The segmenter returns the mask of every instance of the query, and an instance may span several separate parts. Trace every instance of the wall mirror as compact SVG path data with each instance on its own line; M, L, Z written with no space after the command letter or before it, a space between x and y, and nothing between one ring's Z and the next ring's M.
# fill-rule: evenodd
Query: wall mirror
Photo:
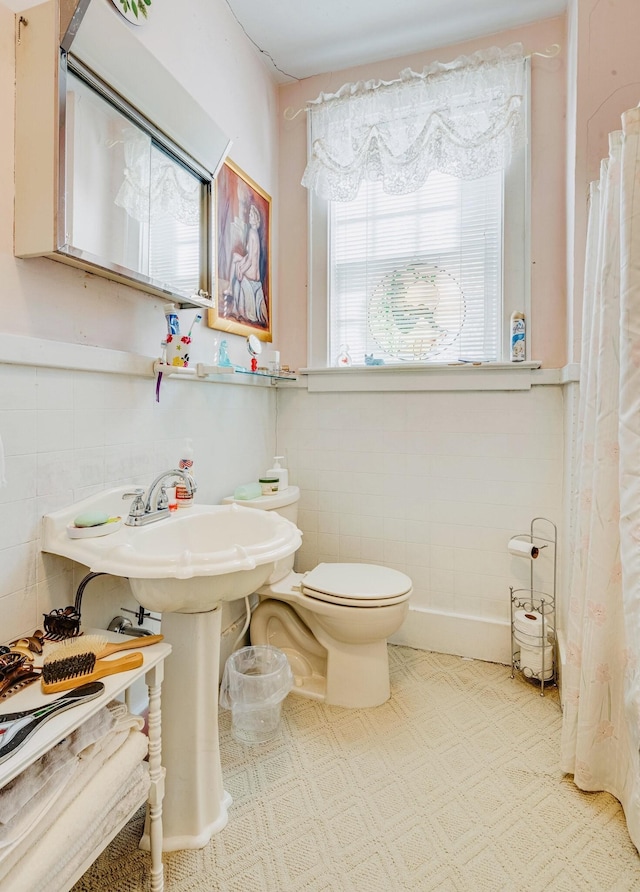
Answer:
M231 144L218 125L142 42L139 29L127 23L110 0L52 0L30 11L29 24L17 57L17 90L27 94L19 106L16 122L16 179L26 181L16 213L16 256L50 256L174 300L182 305L212 306L213 281L213 182ZM46 135L54 158L52 227L33 227L34 203L29 207L28 195L37 198L37 187ZM57 108L49 131L37 118L43 91L33 81L32 71L37 58L41 85L46 77L56 85ZM55 29L55 70L47 72L41 48L49 49L52 24Z

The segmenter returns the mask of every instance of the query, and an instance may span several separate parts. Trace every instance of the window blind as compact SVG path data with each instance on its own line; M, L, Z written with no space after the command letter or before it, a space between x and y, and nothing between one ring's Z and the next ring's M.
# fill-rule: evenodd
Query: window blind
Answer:
M200 287L200 272L201 268L200 245L201 220L190 222L180 217L185 215L171 211L171 201L167 202L168 210L162 207L162 195L152 195L148 235L149 259L149 273L152 278L169 286L179 294L191 295L197 292ZM154 169L161 168L169 163L167 155L154 145L151 148L151 175L153 180ZM180 167L177 162L172 161L183 176L190 175L194 183L198 182L196 175ZM177 195L173 201L178 202ZM153 198L157 198L156 205Z
M334 365L345 346L355 365L378 360L388 363L409 361L430 362L466 360L487 361L499 359L502 309L503 175L501 170L475 180L464 180L434 171L420 190L404 195L385 194L379 182L363 182L356 199L349 202L329 202L329 365Z

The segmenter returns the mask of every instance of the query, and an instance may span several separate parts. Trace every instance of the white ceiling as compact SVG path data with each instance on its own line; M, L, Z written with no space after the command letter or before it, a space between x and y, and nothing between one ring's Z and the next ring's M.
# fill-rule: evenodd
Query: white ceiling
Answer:
M275 78L280 82L402 56L490 34L564 13L568 0L313 0L225 0L250 39L258 46ZM6 6L17 13L33 5L39 0L0 0ZM160 4L170 0L154 0Z
M291 82L291 77L299 78L406 55L490 34L564 13L568 0L314 0L276 0L270 3L263 0L225 0L250 39L266 54L267 62L279 82Z

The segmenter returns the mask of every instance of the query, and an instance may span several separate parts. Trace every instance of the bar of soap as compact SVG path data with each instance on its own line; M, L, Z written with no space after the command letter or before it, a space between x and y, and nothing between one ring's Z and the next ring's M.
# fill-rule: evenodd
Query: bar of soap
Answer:
M234 499L239 500L252 500L262 496L262 486L258 483L249 483L238 486L234 492Z
M110 519L110 515L104 512L93 511L95 512L86 512L75 518L74 525L81 528L98 526L107 523Z

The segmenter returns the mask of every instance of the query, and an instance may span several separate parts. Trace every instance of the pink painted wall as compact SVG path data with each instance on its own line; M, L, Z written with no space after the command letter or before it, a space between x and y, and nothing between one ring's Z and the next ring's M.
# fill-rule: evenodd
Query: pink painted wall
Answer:
M377 78L394 79L405 66L419 71L433 59L445 62L488 46L522 42L526 52L543 51L555 42L563 48L558 58L550 59L532 58L532 96L531 285L532 293L531 332L532 356L548 367L560 367L566 363L565 226L565 167L566 37L564 16L488 37L393 60L321 75L281 87L279 96L280 112L280 212L279 305L277 337L283 351L282 360L297 368L307 365L307 191L300 183L306 162L307 141L306 116L303 112L290 122L283 117L284 109L298 110L321 92L334 92L347 82Z
M164 301L130 287L45 259L20 260L13 257L14 135L13 129L15 92L14 14L0 1L0 207L0 305L3 309L0 333L84 344L152 356L159 355L159 344L164 331ZM232 141L230 157L271 195L276 195L278 168L277 88L263 62L231 14L225 0L191 0L184 15L176 15L172 4L160 4L149 24L147 46L211 116ZM218 334L202 325L194 342L193 360L213 362ZM247 355L243 337L229 336L232 361L243 362ZM277 233L271 246L275 257L278 250Z
M568 19L572 58L569 73L569 92L568 115L570 124L567 154L567 238L569 262L568 269L568 359L577 361L580 357L581 313L587 217L588 184L599 177L600 160L608 155L608 133L620 129L622 112L640 103L640 53L637 48L640 32L640 4L635 0L569 0Z

